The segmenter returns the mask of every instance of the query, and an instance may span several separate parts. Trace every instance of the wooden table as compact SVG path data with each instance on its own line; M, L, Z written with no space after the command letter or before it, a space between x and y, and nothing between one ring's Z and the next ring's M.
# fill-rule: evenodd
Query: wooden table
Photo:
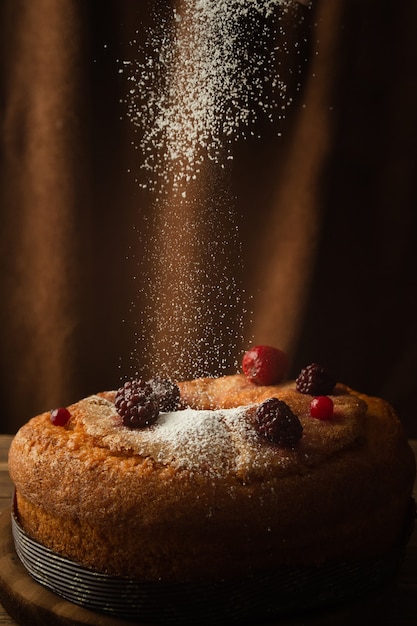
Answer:
M405 560L401 569L398 584L390 593L388 602L384 598L384 608L383 623L379 618L378 626L382 623L392 626L415 626L417 622L417 528L416 528L408 546ZM0 511L10 507L13 489L7 470L7 453L12 437L0 434ZM308 618L295 622L291 622L291 626L318 626L322 624L334 626L357 623L356 616L354 621L350 621L345 612L341 618L339 612L331 616L323 617L323 619L315 617L312 621ZM16 622L11 619L0 604L0 626L16 626ZM417 456L417 439L410 442L416 456ZM417 502L417 486L414 487L414 496ZM375 622L366 620L366 624ZM99 622L104 624L105 620Z

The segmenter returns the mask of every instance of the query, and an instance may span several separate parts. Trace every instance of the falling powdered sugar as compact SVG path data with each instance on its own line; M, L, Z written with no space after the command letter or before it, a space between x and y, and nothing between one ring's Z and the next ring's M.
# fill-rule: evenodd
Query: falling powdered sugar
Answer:
M151 24L137 33L137 39L131 42L132 58L119 61L120 71L127 78L128 90L124 103L135 134L133 144L140 161L136 181L151 199L152 209L137 227L137 253L138 300L131 302L130 314L134 316L134 338L129 369L136 375L147 361L150 372L180 379L223 374L237 369L247 338L251 296L243 287L244 268L235 193L232 189L232 167L237 141L261 137L266 128L280 135L281 124L299 86L298 78L303 58L296 32L304 14L296 3L284 0L179 0L173 3L156 0Z
M140 58L135 61L124 60L120 71L126 73L129 83L129 94L125 101L129 117L137 130L146 178L141 184L153 188L166 185L184 190L184 185L197 178L202 164L206 158L216 161L232 158L231 145L241 136L256 134L255 124L260 115L273 122L284 115L293 98L287 89L282 60L291 53L286 30L289 26L283 17L289 12L295 15L295 4L286 0L184 0L175 7L159 2L155 12L155 25L149 29L145 45L140 47Z

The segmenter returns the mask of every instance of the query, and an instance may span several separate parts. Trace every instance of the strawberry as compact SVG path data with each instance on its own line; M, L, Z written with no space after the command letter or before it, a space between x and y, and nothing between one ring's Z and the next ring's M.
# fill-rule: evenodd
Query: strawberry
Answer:
M242 368L243 372L250 381L258 385L271 385L278 384L285 376L288 364L288 357L283 351L273 347L265 345L257 345L248 350L243 356L242 363Z

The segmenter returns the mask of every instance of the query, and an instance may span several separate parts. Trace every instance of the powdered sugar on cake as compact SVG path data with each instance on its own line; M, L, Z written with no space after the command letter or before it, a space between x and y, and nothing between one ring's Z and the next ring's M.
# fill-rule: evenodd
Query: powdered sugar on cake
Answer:
M95 438L99 437L103 445L116 452L127 451L145 457L150 457L155 461L162 464L170 464L177 468L202 469L222 474L231 469L236 457L236 452L228 425L233 421L233 417L241 417L245 412L244 408L210 411L202 411L190 409L168 413L161 413L156 423L149 428L132 430L122 425L113 403L96 396L92 396L80 402L83 415L83 421L86 432Z
M81 422L86 434L95 439L95 445L106 448L117 454L137 455L144 458L151 458L154 462L180 470L196 471L221 476L233 474L243 480L278 472L285 473L300 470L300 466L311 466L338 450L353 444L361 434L365 406L363 402L349 394L334 396L336 408L336 418L325 423L308 416L302 405L298 405L298 412L304 429L302 438L296 450L288 449L270 444L257 434L253 426L254 405L226 409L206 410L188 409L160 414L155 424L144 429L131 429L123 425L112 401L98 395L93 395L77 403L77 421Z
M163 465L170 465L178 469L194 470L220 476L231 472L238 475L246 475L250 466L252 473L259 466L276 465L279 456L283 465L291 452L277 450L265 445L257 436L250 423L251 417L251 407L241 407L229 409L207 410L186 409L169 413L161 413L156 423L148 428L134 430L123 426L113 403L99 396L90 396L78 404L80 418L87 434L93 437L98 445L106 447L116 453L124 452L150 458Z

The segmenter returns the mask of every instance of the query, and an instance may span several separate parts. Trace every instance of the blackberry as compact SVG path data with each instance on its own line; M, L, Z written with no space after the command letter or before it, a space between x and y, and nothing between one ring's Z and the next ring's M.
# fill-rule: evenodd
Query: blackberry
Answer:
M142 428L153 424L156 420L159 414L159 406L153 395L152 387L141 379L136 379L127 382L116 391L115 404L116 408L123 421L124 425L130 428Z
M178 386L171 380L156 376L147 381L147 383L152 389L154 399L158 402L159 410L165 412L174 411L178 409L180 397L180 391Z
M262 403L257 409L255 415L255 428L259 434L278 446L289 448L294 448L302 436L303 428L298 417L294 414L289 406L283 401L276 398L270 398Z
M322 366L316 363L313 363L302 369L296 380L296 388L299 392L316 396L330 394L333 390L336 382L330 373Z

